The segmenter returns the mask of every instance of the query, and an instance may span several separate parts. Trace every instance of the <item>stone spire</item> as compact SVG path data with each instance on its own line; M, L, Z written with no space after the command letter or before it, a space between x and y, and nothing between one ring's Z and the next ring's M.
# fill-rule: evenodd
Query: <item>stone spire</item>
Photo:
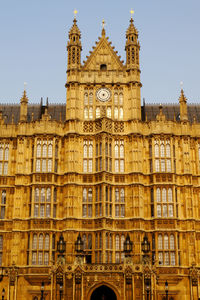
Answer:
M68 71L72 69L80 69L81 61L81 53L82 47L80 39L81 39L81 33L77 25L77 22L76 17L77 11L75 10L74 12L75 14L72 27L71 28L69 32L69 40L67 44L68 56Z
M185 97L183 89L181 89L181 94L179 98L180 110L180 121L188 121L187 105L187 98Z
M139 69L139 57L140 45L138 39L138 32L135 26L134 25L132 14L134 13L132 9L131 11L131 15L130 24L126 32L126 44L125 48L126 52L126 59L127 69Z
M28 103L28 99L25 88L23 94L23 95L21 99L20 100L20 122L25 122L27 121L27 117Z

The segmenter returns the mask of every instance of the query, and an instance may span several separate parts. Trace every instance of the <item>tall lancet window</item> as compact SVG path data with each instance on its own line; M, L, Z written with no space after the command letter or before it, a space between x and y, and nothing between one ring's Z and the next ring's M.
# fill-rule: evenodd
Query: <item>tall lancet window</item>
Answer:
M93 141L88 140L84 140L83 147L83 171L84 173L91 172L89 173L93 172Z

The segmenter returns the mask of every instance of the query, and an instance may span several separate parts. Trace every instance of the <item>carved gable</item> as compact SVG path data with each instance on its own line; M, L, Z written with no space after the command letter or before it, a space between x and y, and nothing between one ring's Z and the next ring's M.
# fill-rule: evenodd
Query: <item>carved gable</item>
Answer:
M94 50L88 58L87 56L87 60L88 61L84 62L83 69L86 70L100 70L100 66L104 63L107 67L107 70L123 70L124 66L123 65L123 61L120 60L120 56L117 55L117 51L114 51L114 47L111 46L111 42L109 42L107 37L103 36L102 36L96 47L92 47L94 48Z

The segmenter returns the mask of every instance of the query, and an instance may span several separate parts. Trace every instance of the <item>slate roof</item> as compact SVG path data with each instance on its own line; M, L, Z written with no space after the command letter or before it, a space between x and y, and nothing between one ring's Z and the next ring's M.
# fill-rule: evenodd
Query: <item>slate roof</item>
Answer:
M14 104L0 104L0 112L1 110L6 124L12 124L12 114L14 117L14 123L17 124L19 120L20 114L20 105ZM50 115L52 120L56 120L64 122L65 120L66 108L66 104L48 104L48 112ZM142 119L143 121L147 118L148 121L152 120L156 120L156 115L159 115L159 110L160 104L146 104L142 106ZM167 120L174 120L174 116L177 121L179 121L179 117L180 111L179 104L162 104L162 110L164 115L165 115ZM39 104L29 104L28 107L28 114L27 121L31 123L32 117L33 113L33 120L35 121L40 119L45 110L46 106ZM197 122L200 122L200 104L187 104L188 110L188 119L192 124L194 116L195 116Z

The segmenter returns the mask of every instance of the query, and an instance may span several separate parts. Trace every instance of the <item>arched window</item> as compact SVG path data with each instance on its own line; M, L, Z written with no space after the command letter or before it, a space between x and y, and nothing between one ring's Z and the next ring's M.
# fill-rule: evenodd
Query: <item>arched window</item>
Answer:
M121 251L124 251L124 247L125 237L124 235L121 235Z
M92 158L93 156L93 146L90 142L89 149L89 158Z
M169 243L168 236L166 233L164 236L164 249L167 250L169 249Z
M96 118L100 118L100 108L98 106L96 109Z
M167 201L166 194L166 190L164 187L162 190L162 202L166 202Z
M48 161L48 172L52 172L52 160L50 158Z
M117 187L115 190L115 202L119 202L119 189Z
M119 105L123 105L123 94L121 92L119 95Z
M163 142L160 147L161 157L164 157L165 155L165 148Z
M35 234L33 235L32 248L33 250L37 249L37 235Z
M47 188L47 202L51 202L51 188Z
M167 143L166 148L166 157L170 158L171 156L171 154L170 151L171 153L170 148L170 144Z
M48 157L51 158L52 156L53 148L52 144L49 144L48 147Z
M157 141L155 141L156 145L155 143L155 157L159 157L159 144L158 146Z
M162 236L160 233L158 236L158 250L162 250L163 249Z
M39 236L39 250L42 250L43 248L43 236L41 233Z
M87 189L85 187L83 190L83 202L87 202Z
M119 156L119 148L118 144L115 144L115 158L118 158Z
M45 236L45 250L49 250L49 236L47 233Z
M9 152L9 148L6 148L5 151L5 160L8 161Z
M83 152L84 159L85 158L87 158L87 143L84 143Z
M45 189L43 187L41 190L41 202L45 202Z
M118 94L116 93L114 93L114 104L117 105L118 105Z
M35 202L39 202L39 188L36 188L35 191Z
M116 235L115 240L115 249L116 251L120 250L119 247L120 247L119 244L119 235Z
M84 118L87 119L88 119L88 108L84 108Z
M92 119L93 117L93 108L91 106L89 109L89 119Z
M102 71L106 71L107 69L107 65L105 64L101 64L100 67L101 72Z
M116 106L114 109L114 118L117 119L118 119L118 108Z
M92 105L93 103L93 93L90 93L89 96L89 105Z
M88 105L88 93L85 93L84 96L84 105Z
M43 158L46 158L47 156L47 145L45 144L43 144L42 154Z
M122 144L120 144L120 158L124 158L124 145Z
M121 202L124 202L125 200L125 195L124 188L122 188L120 192L120 198Z
M37 151L36 155L37 157L41 157L41 142L38 142L37 147Z
M0 148L0 160L3 160L3 148Z
M88 193L88 202L92 202L92 190L93 189L89 188Z
M120 108L119 111L119 119L121 119L122 121L123 117L123 108Z
M160 188L157 188L156 193L156 198L157 202L160 202L161 201L161 197Z
M111 107L107 107L107 117L110 118L111 118Z
M172 233L170 236L170 250L174 250L175 248L175 243L174 236Z
M168 190L168 202L172 202L172 189L170 187Z

